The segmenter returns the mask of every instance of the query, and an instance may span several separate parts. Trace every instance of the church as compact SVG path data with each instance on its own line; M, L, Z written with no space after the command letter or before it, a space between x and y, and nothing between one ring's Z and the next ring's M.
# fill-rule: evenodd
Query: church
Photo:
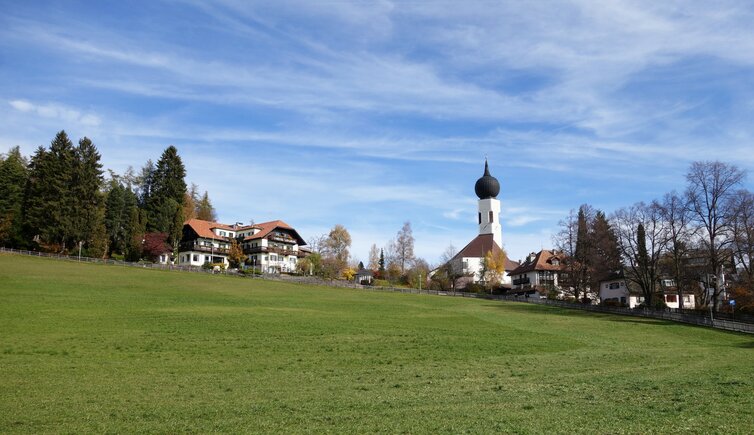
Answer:
M500 220L501 205L497 197L500 191L500 185L498 180L490 174L488 163L485 159L484 175L476 181L475 192L478 198L478 216L479 234L454 256L449 262L450 270L456 275L464 275L457 281L456 288L463 288L471 283L478 283L483 280L482 273L482 263L487 253L491 251L495 254L502 250L502 226ZM511 288L511 277L507 274L517 268L519 264L506 258L506 262L501 284L505 287Z

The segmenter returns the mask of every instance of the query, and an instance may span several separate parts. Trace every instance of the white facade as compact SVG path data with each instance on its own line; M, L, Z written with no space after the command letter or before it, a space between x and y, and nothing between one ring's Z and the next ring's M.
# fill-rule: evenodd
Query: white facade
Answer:
M192 251L179 252L178 261L178 265L195 266L202 266L206 263L221 263L227 266L229 262L225 254L216 254L212 255L211 253Z
M640 305L644 302L644 297L640 295L631 295L624 279L616 279L614 280L600 282L600 299L601 303L608 301L615 301L627 306L630 308L634 308ZM665 303L668 308L676 309L680 308L679 298L676 292L669 291L664 294L664 299ZM692 294L683 294L683 307L687 309L695 307L695 296Z
M503 247L502 240L502 228L499 217L501 208L500 201L494 198L487 198L478 200L478 210L479 234L493 234L493 239L499 247Z
M297 267L298 262L299 246L295 242L291 244L277 240L273 236L273 240L269 240L264 238L244 242L244 247L249 249L263 251L258 253L248 254L248 260L254 269L266 273L288 273L295 272Z

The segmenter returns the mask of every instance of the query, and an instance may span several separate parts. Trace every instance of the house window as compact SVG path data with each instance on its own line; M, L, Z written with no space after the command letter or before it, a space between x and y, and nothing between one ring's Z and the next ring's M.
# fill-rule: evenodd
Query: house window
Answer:
M621 304L625 304L626 302L626 297L621 297L620 300Z
M677 303L677 295L666 295L665 298L667 303Z
M616 289L620 288L620 283L616 283L618 282L614 283L610 283L609 288L612 289Z
M198 262L199 261L198 256L197 254L193 254L193 260L194 262Z
M493 223L494 221L494 216L493 211L489 211L489 223Z

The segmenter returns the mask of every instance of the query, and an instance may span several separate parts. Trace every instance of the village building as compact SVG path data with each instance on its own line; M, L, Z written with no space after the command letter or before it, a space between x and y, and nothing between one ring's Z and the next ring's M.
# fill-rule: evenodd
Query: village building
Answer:
M568 278L568 274L565 267L565 258L564 254L553 250L542 250L536 253L532 252L522 261L518 267L510 272L509 275L512 281L511 293L519 295L530 296L545 296L551 291L557 291L562 298L561 286L567 283Z
M630 284L622 272L611 273L605 280L600 281L600 285L599 296L601 304L611 303L632 308L642 305L645 301L643 293L633 285ZM681 300L684 309L691 309L695 308L696 302L694 292L682 292L680 301L677 289L673 280L666 278L658 280L657 293L656 297L662 298L668 308L677 309L681 307Z
M500 185L498 180L490 174L488 163L485 159L484 175L476 181L475 192L478 197L478 215L479 235L472 240L449 261L448 266L453 276L460 276L456 284L456 288L463 288L472 283L483 283L486 278L483 274L483 262L487 253L499 254L502 250L502 226L500 220L501 205L497 197L500 191ZM507 273L519 266L517 263L506 258L505 270L501 276L501 285L510 287L510 279Z
M177 265L201 266L207 263L229 266L228 256L232 240L236 240L247 257L246 264L263 273L286 273L295 272L299 258L307 256L310 252L303 247L306 243L294 228L280 220L248 225L238 223L231 225L195 219L190 219L184 224Z

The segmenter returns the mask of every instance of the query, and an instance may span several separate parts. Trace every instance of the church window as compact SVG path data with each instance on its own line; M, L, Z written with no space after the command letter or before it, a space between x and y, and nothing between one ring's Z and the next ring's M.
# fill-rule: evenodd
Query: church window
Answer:
M482 217L481 217L482 215L480 211L478 215L479 224L483 223L482 222Z
M489 211L489 223L493 223L494 221L494 216L493 211Z

